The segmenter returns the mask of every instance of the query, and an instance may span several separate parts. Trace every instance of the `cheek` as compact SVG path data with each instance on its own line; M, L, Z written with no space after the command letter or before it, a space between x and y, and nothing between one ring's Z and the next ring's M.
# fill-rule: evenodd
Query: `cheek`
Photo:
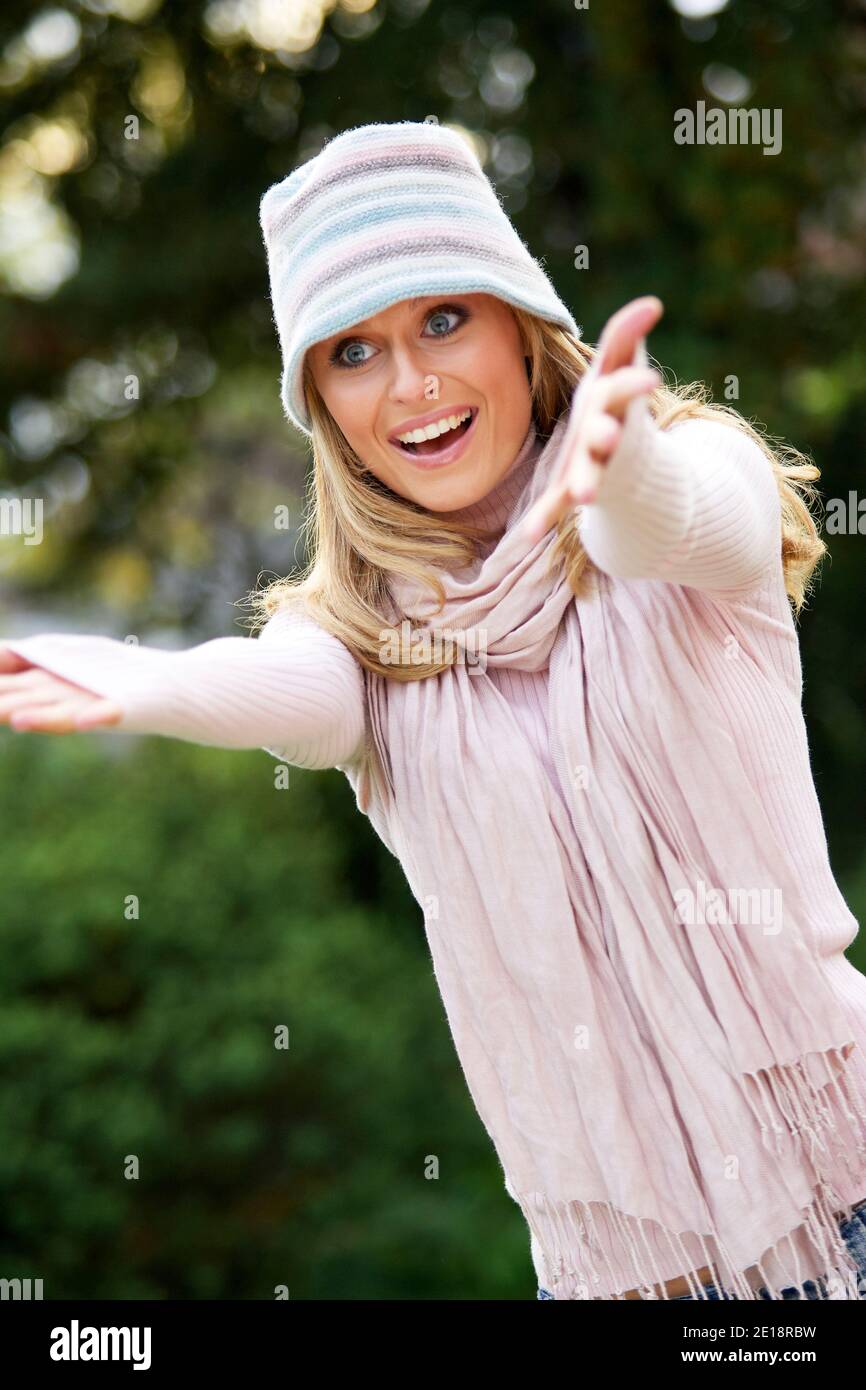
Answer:
M523 427L523 423L530 401L530 390L523 355L500 342L496 348L492 348L483 365L483 376L479 376L477 383L493 411L493 422L497 430L504 430L508 433Z
M325 405L355 451L360 452L371 437L377 416L378 395L361 381L346 382L337 381L329 384L327 395L322 395Z
M522 383L527 384L523 355L518 344L514 341L511 334L500 332L490 334L486 340L484 350L474 353L473 370L474 381L486 395L494 397L498 395L504 398Z

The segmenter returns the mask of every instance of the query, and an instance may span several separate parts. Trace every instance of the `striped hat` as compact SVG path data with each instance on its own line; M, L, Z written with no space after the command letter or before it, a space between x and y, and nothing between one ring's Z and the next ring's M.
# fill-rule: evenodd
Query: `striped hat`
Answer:
M534 259L509 219L468 140L435 122L401 122L358 125L329 140L320 152L267 190L260 203L260 218L267 254L273 312L283 358L281 397L287 418L309 436L311 423L303 393L302 372L305 353L314 344L351 327L403 299L443 293L486 292L562 326L579 339L581 331L556 292L540 262Z

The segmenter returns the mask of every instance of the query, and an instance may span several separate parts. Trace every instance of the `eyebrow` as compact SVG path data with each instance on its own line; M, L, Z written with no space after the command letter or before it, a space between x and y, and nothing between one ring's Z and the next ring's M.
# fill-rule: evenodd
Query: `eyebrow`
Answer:
M436 295L426 295L422 296L407 298L405 301L412 309L419 305L425 300L436 299ZM351 339L352 333L341 334L335 335L334 339L327 340L335 345L339 345L345 339ZM364 323L368 322L368 319L361 322ZM355 326L360 328L360 325Z

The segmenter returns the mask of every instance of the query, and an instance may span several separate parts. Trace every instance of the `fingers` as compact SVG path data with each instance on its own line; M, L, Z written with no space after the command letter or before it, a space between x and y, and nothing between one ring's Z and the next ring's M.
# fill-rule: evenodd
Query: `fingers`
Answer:
M584 420L576 448L572 452L568 470L559 487L563 495L563 509L591 504L596 500L605 470L622 436L626 406L661 382L658 372L635 368L618 370L599 391L606 401L588 414Z
M562 455L546 493L529 509L521 527L525 539L533 545L554 525L569 507L594 502L607 461L617 447L627 407L633 400L661 386L662 378L658 370L633 365L636 349L665 311L657 296L646 296L633 300L617 311L605 325L593 362L578 384L572 399L568 423L562 443ZM645 350L638 359L646 362Z
M9 717L10 727L17 731L60 733L78 732L99 726L116 724L121 717L121 710L115 703L107 700L100 700L84 709L79 699L71 699L51 704L33 705L15 710Z
M564 483L572 467L572 461L582 448L594 459L604 462L614 450L621 434L627 408L633 399L659 387L662 380L660 373L653 368L627 367L587 384L588 392L581 404L580 410L571 417L563 442L561 457L550 485L556 487Z
M108 726L114 725L120 722L123 712L120 706L107 699L100 699L97 703L77 716L75 723L77 729L81 731L95 727Z
M598 486L599 477L604 465L586 455L583 470L576 482L571 480L547 491L528 511L521 528L522 534L528 544L535 544L551 529L570 508L582 501L592 501Z
M54 684L53 678L40 668L28 667L17 672L0 674L0 721L4 720L14 711L29 705L49 703Z
M41 668L26 665L16 669L0 673L0 696L24 690L32 690L47 680L47 673Z
M660 373L654 369L638 367L619 368L614 374L599 379L596 386L600 409L622 422L626 408L634 398L657 388L662 380Z
M622 423L627 405L637 396L659 388L663 379L659 370L645 366L626 366L604 376L596 376L591 381L585 377L580 381L583 388L580 399L573 399L567 428L563 441L563 459L567 461L578 439L583 439L588 424L601 412L613 416ZM564 474L567 464L559 461L555 481L559 481Z
M569 510L576 506L593 501L601 481L606 463L592 456L582 444L573 455L567 474L561 482L550 487L528 512L522 526L523 535L530 545L536 543Z
M622 432L622 424L611 415L606 413L599 413L587 422L584 431L583 446L592 459L605 463L615 449Z
M603 403L605 396L604 388L598 395L599 383L596 358L582 375L572 395L562 445L548 484L551 489L557 488L565 479L570 467L570 462L585 437L585 421L595 419L598 413L596 407L599 400ZM602 442L597 436L598 425L592 425L592 432L597 448L601 447Z
M122 717L122 710L115 702L83 692L75 694L66 686L68 693L59 693L56 679L42 668L28 668L13 674L0 674L0 724L8 723L11 729L44 732L69 732L118 723Z
M73 714L75 707L74 702L64 702L59 704L41 705L32 704L13 710L9 716L9 727L17 731L62 732L74 731Z
M650 295L641 297L629 302L613 314L604 327L597 348L597 358L600 374L606 374L632 362L638 341L647 335L663 315L664 307L658 297Z
M571 508L594 500L603 475L605 464L594 458L582 449L574 461L565 480L545 493L528 512L522 526L523 534L529 544L535 544Z
M565 501L565 493L562 487L547 491L529 510L522 524L522 533L529 544L535 544L556 522L564 509Z
M595 398L588 400L578 422L569 428L563 442L563 461L546 492L528 512L522 527L526 540L534 545L570 507L589 504L595 500L603 477L603 472L621 437L625 411L631 401L660 385L661 377L657 371L630 367L619 369L609 377L597 381L594 386Z

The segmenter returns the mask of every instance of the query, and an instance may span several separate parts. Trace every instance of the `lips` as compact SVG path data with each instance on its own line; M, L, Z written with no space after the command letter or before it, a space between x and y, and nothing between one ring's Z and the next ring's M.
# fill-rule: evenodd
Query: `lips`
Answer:
M450 429L436 440L425 440L421 447L403 444L392 437L389 441L403 459L420 468L440 467L454 462L463 454L473 434L478 416L478 407L468 407L471 411L471 419L454 429ZM453 415L457 411L445 412L439 418L449 413Z

